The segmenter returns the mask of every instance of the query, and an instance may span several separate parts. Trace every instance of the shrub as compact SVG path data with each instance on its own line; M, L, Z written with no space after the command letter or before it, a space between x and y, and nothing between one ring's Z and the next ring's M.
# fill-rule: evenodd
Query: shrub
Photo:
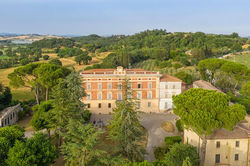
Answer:
M183 126L180 119L176 121L176 126L179 132L183 132Z
M174 66L173 67L176 69L183 67L180 65L182 64L176 63L172 65Z
M25 111L19 111L18 114L18 119L20 120L24 118L26 114Z
M189 74L184 71L179 71L179 72L175 74L175 76L183 81L188 84L192 84L193 83L193 79L192 75Z
M57 65L62 66L62 62L58 59L53 59L49 61L50 64L54 64Z
M165 144L168 145L172 145L176 143L181 143L182 141L182 137L180 136L169 136L171 137L166 137L165 140Z
M22 59L20 62L21 65L25 65L31 62L30 61L29 59Z
M89 110L85 110L84 113L84 120L87 122L89 122L91 116L91 112L90 114Z
M44 55L43 58L44 60L48 60L49 58L49 56L48 55Z
M181 144L175 144L171 147L169 151L166 155L164 159L164 163L166 163L168 165L174 165L179 166L183 164L183 160L184 162L188 157L191 164L191 165L195 166L199 164L199 155L198 155L196 147L190 146L192 145L185 144L179 143Z
M169 146L165 145L159 147L156 147L154 150L154 155L157 160L162 160L167 152L169 151Z

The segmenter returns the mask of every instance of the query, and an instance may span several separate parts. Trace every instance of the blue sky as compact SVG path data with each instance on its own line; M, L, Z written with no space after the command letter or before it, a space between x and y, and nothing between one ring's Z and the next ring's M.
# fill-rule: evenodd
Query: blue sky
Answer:
M202 31L208 33L221 33L226 34L234 32L238 32L242 36L250 36L250 0L0 0L0 32L17 33L61 34L73 34L80 35L97 34L101 35L122 34L131 34L148 29L166 29L171 32L191 32Z

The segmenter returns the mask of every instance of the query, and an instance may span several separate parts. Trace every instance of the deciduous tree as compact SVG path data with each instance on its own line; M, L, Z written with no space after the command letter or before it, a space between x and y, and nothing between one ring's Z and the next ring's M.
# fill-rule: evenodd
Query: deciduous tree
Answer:
M10 166L14 166L12 165L19 166L24 166L22 165L28 166L32 166L36 165L47 166L51 165L58 156L56 148L51 143L46 137L46 135L39 133L37 134L36 134L31 138L24 142L18 141L17 140L14 146L14 147L9 150L8 154L8 158L5 162Z

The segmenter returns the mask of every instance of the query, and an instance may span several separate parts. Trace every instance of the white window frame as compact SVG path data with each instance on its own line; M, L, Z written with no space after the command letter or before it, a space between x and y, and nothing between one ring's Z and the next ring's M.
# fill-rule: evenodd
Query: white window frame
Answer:
M111 100L112 98L112 93L108 93L108 99Z
M147 93L147 97L148 99L152 99L152 92L150 91L148 92Z
M117 84L117 89L120 90L122 90L122 84L120 83Z
M98 83L98 89L101 90L102 88L102 83Z
M148 102L148 106L149 108L153 105L152 104L151 102Z
M152 82L149 82L148 85L148 89L152 89Z
M143 93L139 92L137 94L137 99L142 99L142 94Z
M87 96L87 100L91 100L91 93L88 93Z
M108 89L112 89L112 83L108 83Z
M122 95L123 94L119 93L117 95L117 100L122 100Z
M91 90L91 83L87 83L87 89L90 90Z
M168 102L165 102L164 104L164 108L167 109L168 107Z
M102 93L98 93L98 100L102 100Z

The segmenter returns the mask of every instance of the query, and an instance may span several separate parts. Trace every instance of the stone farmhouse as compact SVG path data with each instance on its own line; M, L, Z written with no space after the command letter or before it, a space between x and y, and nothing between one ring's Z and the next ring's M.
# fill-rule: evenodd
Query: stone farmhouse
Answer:
M128 80L128 87L132 89L133 92L132 97L138 100L138 110L149 113L151 112L158 113L163 112L173 107L172 100L172 96L177 95L181 93L182 86L182 81L172 76L164 75L160 74L159 72L143 70L144 69L123 69L123 67L117 67L117 69L95 69L83 71L81 75L83 79L83 86L87 95L83 99L84 103L86 104L88 109L93 113L100 114L107 114L112 112L112 110L116 105L116 101L122 100L124 94L122 89L124 80Z

